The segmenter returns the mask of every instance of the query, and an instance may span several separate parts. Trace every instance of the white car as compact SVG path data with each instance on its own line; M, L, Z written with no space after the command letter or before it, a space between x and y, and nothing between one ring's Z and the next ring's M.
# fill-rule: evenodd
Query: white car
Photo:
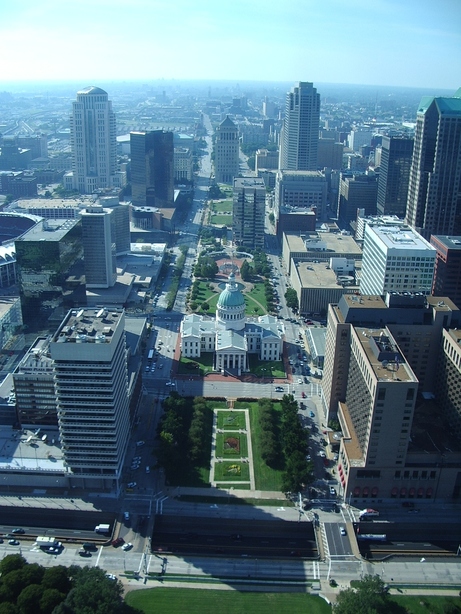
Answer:
M299 378L297 381L298 384L302 384L303 382L303 380Z
M130 518L130 514L127 510L125 513L124 511L124 520L128 521Z
M129 482L127 485L127 487L131 489L131 488L135 488L137 484L136 482Z
M320 451L319 454L320 457L324 458L326 457L326 453L324 451Z
M127 551L131 549L133 546L133 544L131 543L126 543L122 546L122 550L125 551Z
M136 445L137 447L141 447L145 445L145 441L141 440L137 442Z

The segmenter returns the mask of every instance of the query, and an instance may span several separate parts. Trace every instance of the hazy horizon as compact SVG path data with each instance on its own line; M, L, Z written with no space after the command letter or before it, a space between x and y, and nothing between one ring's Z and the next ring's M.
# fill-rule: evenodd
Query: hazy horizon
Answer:
M133 0L128 4L123 0L43 0L40 4L29 0L18 0L2 5L0 25L0 55L4 58L0 85L3 89L6 84L79 82L87 85L101 82L166 80L292 83L298 81L379 87L406 87L436 90L456 90L461 84L461 2L457 0L440 0L436 3L418 0L376 0L371 3L367 0L324 0L289 0L282 4L270 6L264 0L222 0L218 4L208 0L177 0L173 5L165 0Z

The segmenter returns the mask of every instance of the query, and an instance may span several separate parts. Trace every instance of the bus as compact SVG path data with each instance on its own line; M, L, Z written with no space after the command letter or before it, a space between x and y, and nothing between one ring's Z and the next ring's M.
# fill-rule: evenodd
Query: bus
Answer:
M154 349L150 349L152 350L149 350L148 355L148 360L152 360L154 355Z

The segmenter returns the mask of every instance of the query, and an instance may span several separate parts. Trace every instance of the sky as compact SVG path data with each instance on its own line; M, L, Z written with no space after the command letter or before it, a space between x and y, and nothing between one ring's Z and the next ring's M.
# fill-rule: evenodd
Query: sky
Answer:
M81 81L88 84L111 80L183 79L294 82L298 81L458 89L461 85L461 0L39 0L16 0L0 2L0 85L15 81Z

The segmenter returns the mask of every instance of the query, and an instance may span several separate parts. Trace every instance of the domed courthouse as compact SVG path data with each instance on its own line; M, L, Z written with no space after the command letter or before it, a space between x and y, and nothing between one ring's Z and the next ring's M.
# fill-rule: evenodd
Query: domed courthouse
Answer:
M181 340L181 355L188 358L196 358L205 353L214 353L213 370L223 372L230 371L239 375L243 372L249 371L248 354L257 354L260 361L277 361L282 359L284 328L283 324L273 316L267 315L256 318L245 318L245 300L233 273L231 274L225 288L221 293L217 303L216 316L214 320L195 314L185 316L182 321L180 330Z

